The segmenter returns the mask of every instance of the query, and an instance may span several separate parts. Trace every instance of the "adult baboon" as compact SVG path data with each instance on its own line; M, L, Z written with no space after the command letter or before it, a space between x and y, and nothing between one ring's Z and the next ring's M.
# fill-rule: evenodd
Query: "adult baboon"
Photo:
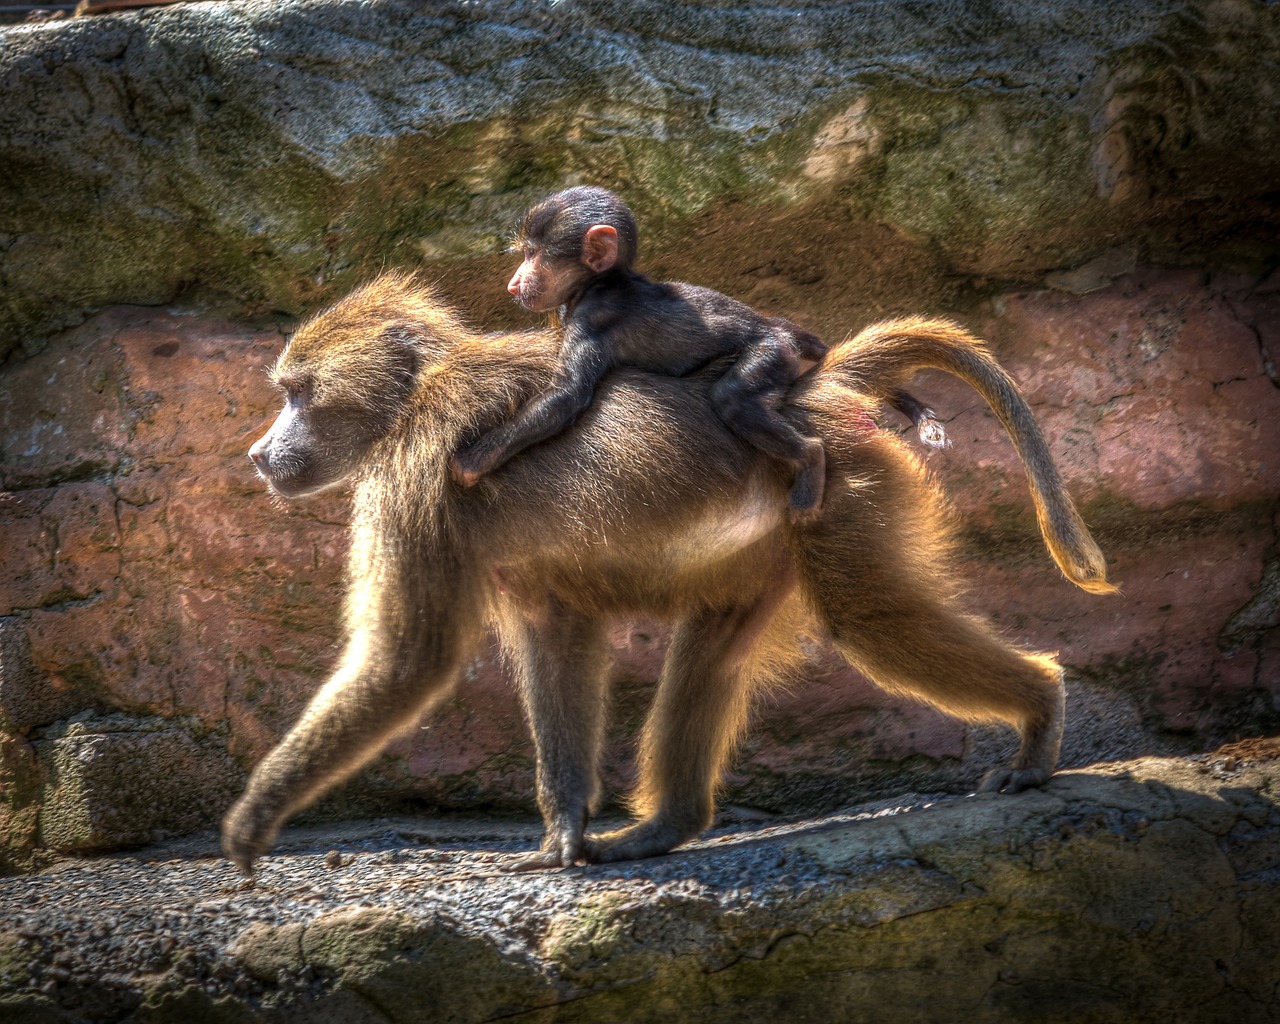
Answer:
M547 388L560 339L542 332L487 339L472 332L412 277L387 274L300 326L272 372L286 407L249 454L277 494L296 497L351 479L354 497L346 646L334 673L279 745L259 764L224 822L223 850L247 872L286 819L363 765L442 696L491 623L514 663L536 745L538 801L548 829L541 849L524 866L551 866L657 855L700 833L712 818L714 787L743 723L752 689L795 658L800 625L829 636L843 656L882 686L970 720L1003 720L1019 730L1022 743L1012 765L987 774L983 788L1014 791L1043 783L1055 767L1062 726L1061 672L1053 658L1017 650L959 607L946 565L949 534L938 493L904 443L869 417L921 367L942 368L970 382L996 410L1024 460L1046 542L1065 575L1088 591L1108 592L1103 558L1066 494L1040 433L1014 383L977 342L949 322L909 320L881 324L838 346L790 392L784 412L827 449L826 501L817 522L796 526L786 514L789 477L782 467L729 433L712 409L708 391L723 371L714 365L680 380L625 369L609 375L577 424L464 489L450 479L449 455ZM596 791L606 663L605 617L654 612L675 620L674 638L641 741L635 823L609 835L585 835Z

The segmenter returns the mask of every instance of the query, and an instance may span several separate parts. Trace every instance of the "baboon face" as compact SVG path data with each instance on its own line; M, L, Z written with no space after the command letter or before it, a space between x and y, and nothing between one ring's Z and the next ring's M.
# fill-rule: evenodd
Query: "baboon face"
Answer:
M284 406L266 433L251 446L248 455L273 492L289 498L308 495L341 483L365 462L372 447L388 433L403 411L412 386L416 360L414 339L397 327L388 327L371 339L343 333L330 334L309 323L299 329L269 374L284 399Z
M550 257L540 248L531 247L524 252L522 261L507 285L508 292L519 304L531 312L547 312L561 306L587 278L584 268L574 261L557 260Z
M591 280L612 270L630 271L636 248L636 227L630 210L620 198L606 189L582 185L557 193L532 207L523 218L511 248L522 255L522 262L508 283L508 292L525 308L533 312L548 312L571 301Z

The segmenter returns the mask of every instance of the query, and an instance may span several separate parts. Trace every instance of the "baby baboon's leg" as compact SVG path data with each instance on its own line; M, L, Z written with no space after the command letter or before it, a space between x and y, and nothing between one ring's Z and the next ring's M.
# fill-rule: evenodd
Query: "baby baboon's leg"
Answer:
M990 772L983 780L982 789L1013 792L1045 783L1056 765L1063 727L1063 692L1060 666L1049 656L1021 651L995 634L985 622L962 611L955 602L953 584L932 559L934 547L920 538L911 518L920 512L930 524L933 499L927 487L891 494L902 481L890 468L876 486L885 485L870 508L854 509L859 498L828 495L831 508L821 522L798 539L795 552L802 583L826 623L839 650L854 665L887 690L919 698L965 720L1003 720L1018 730L1022 742L1012 766ZM907 510L880 515L875 508Z
M821 440L801 434L778 410L782 395L800 373L799 360L787 346L764 342L748 347L711 390L710 396L714 407L723 421L739 438L793 469L794 481L788 498L793 521L814 519L821 509L825 484L825 450Z
M754 676L746 664L751 647L789 589L788 585L748 606L703 610L680 622L675 631L660 682L640 742L640 779L632 803L641 820L623 830L588 838L588 858L599 863L660 855L705 830L713 819L715 789L725 763L746 720Z
M519 617L503 627L503 639L514 664L536 748L536 793L546 828L543 844L536 854L518 859L512 866L517 870L569 866L582 858L586 824L598 794L598 758L604 719L606 671L610 656L603 622L572 611L553 599L535 614Z

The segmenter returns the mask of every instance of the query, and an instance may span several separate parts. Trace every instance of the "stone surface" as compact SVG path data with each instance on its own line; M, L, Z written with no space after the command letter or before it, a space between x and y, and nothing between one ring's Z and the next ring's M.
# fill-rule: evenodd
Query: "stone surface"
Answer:
M521 208L571 177L623 187L642 213L648 254L720 287L755 274L759 301L794 281L825 290L853 275L891 299L915 273L1049 280L1072 291L1089 291L1144 256L1159 261L1219 257L1266 266L1278 222L1273 186L1280 166L1280 126L1260 113L1276 108L1280 11L1248 0L1092 0L967 3L695 4L457 0L352 5L344 0L176 4L172 6L0 29L0 226L0 351L28 346L106 302L164 302L183 292L231 295L237 305L291 311L342 291L389 263L472 264L487 278ZM708 255L744 251L749 266L716 268Z
M539 1021L722 1021L831 1020L1123 1022L1227 1021L1250 1024L1280 1020L1280 741L1250 742L1188 759L1141 759L1060 775L1043 791L993 799L904 797L819 820L720 830L674 855L642 862L535 873L503 871L503 857L536 842L531 829L496 822L397 820L287 833L283 849L263 859L253 884L240 879L201 842L66 863L38 875L0 882L0 1016L23 1024L200 1021L474 1022L518 1018Z
M218 816L245 781L226 751L226 739L189 720L81 714L58 727L42 731L41 737L32 744L42 771L38 843L41 847L65 852L117 848L196 831Z

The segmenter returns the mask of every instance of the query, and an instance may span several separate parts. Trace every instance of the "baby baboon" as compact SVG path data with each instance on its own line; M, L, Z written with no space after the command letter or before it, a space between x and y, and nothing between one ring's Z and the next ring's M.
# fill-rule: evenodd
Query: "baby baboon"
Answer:
M535 205L523 218L514 246L524 255L507 288L527 310L555 312L564 329L559 364L552 385L503 423L469 443L453 457L453 478L467 487L531 445L560 433L590 402L600 379L611 369L622 365L680 377L731 356L711 393L715 410L735 434L788 467L794 476L788 502L794 519L814 518L820 509L826 480L822 443L807 435L779 411L784 392L828 350L817 336L782 318L766 318L744 304L710 289L682 283L658 283L634 271L638 237L632 212L619 196L601 187L579 186L562 191ZM898 404L917 424L928 411L906 395Z
M538 800L548 829L543 847L524 866L552 866L657 855L698 834L711 821L714 788L746 716L750 696L779 666L795 662L798 628L826 634L845 657L879 684L970 720L1004 720L1019 731L1022 743L1012 765L987 773L984 789L1014 791L1045 782L1055 765L1064 715L1059 667L1050 656L1023 653L960 607L946 564L948 533L940 496L905 443L868 416L920 367L943 369L971 383L999 414L1026 467L1046 543L1067 578L1089 591L1108 592L1103 558L1067 496L1039 430L1012 380L975 340L950 323L914 319L881 324L838 346L787 395L782 412L824 443L832 471L823 517L798 527L784 513L789 474L725 428L713 408L714 368L679 379L623 369L608 376L578 424L466 489L450 481L449 454L546 389L558 369L558 338L550 332L481 339L411 277L388 275L360 289L299 328L273 368L286 407L249 454L275 492L297 497L349 479L355 489L344 651L332 675L291 730L254 770L244 793L224 819L223 850L245 872L270 847L283 821L363 765L442 696L492 623L515 667L536 745ZM637 613L664 614L675 621L674 637L642 738L634 823L614 833L588 836L603 716L608 616Z

